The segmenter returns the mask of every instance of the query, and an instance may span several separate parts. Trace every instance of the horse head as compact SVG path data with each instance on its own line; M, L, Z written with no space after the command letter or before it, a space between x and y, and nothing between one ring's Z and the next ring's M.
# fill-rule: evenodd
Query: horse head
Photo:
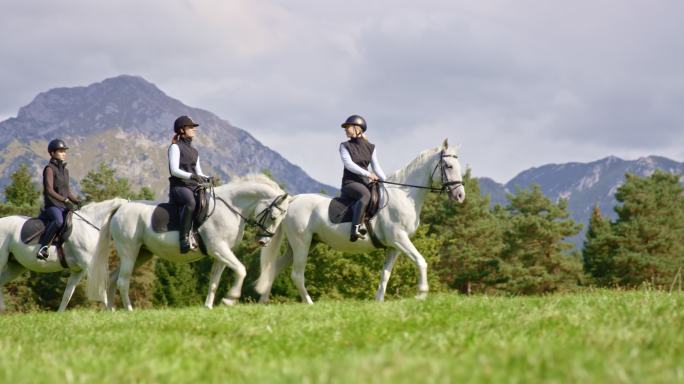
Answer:
M449 148L448 139L445 139L438 151L438 159L432 175L433 180L437 179L441 184L442 188L447 191L450 200L455 200L459 203L463 203L465 199L465 189L463 183L462 169L458 157L457 150L453 146Z
M259 212L256 216L256 221L260 228L257 240L260 246L264 246L269 243L276 231L279 227L287 212L291 199L290 195L285 193L272 199L263 199L259 201L254 212Z

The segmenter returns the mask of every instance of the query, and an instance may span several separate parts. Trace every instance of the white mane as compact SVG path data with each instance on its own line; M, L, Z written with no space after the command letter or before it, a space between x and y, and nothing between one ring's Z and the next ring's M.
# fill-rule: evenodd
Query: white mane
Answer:
M280 194L285 193L282 189L276 182L265 175L261 174L249 174L244 176L236 178L231 180L227 183L217 187L217 191L222 190L226 192L237 191L246 188L252 189L254 186L249 184L260 184L275 190Z

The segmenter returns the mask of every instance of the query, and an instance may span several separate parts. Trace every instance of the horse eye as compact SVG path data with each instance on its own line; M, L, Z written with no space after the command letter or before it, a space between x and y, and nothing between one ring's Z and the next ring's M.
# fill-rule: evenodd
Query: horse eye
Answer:
M453 168L453 166L451 165L447 165L446 168L449 169Z

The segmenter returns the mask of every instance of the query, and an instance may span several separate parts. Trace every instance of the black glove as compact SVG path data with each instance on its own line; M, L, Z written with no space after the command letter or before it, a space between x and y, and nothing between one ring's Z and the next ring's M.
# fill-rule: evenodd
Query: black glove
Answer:
M190 178L192 178L190 179L198 183L200 183L204 181L202 176L197 175L199 174L193 173L192 174Z
M82 208L83 204L82 200L77 200L76 202L75 200L76 207L77 205L77 210L80 210Z
M64 200L64 203L67 209L72 210L72 211L77 209L77 207L76 203L75 203L67 198L67 199Z

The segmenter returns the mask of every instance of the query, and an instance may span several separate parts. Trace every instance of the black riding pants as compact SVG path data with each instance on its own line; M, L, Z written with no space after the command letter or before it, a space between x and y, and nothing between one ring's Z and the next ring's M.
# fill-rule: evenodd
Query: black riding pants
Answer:
M171 202L179 206L180 210L181 222L183 221L182 219L188 214L191 218L196 209L199 205L198 196L190 187L186 186L172 186L169 193Z
M361 218L369 203L371 198L371 193L369 188L365 184L357 182L348 182L343 185L341 189L342 196L344 196L356 200L353 210L352 224L355 225L360 224Z

